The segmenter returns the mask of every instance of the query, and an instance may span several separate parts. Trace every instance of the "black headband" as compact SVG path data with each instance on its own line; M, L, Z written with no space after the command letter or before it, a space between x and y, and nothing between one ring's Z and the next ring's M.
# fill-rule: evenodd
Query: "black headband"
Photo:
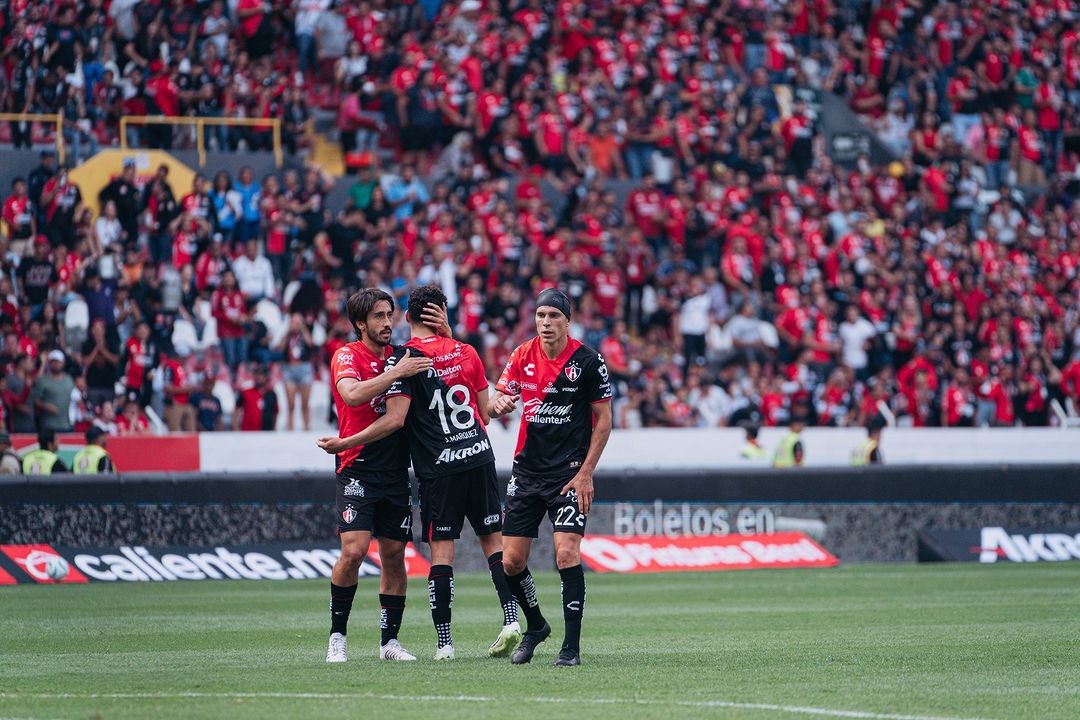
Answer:
M537 298L536 302L537 308L545 306L554 308L564 314L569 321L571 314L571 306L568 297L562 292L554 288L549 288L542 291Z

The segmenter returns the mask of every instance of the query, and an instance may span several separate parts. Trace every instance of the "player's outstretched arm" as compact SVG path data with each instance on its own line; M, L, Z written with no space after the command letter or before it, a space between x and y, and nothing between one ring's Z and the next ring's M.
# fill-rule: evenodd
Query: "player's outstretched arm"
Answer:
M486 426L490 423L491 417L489 410L490 401L487 388L485 388L476 392L476 402L482 424Z
M507 395L498 390L494 397L490 402L488 408L488 412L491 418L497 418L509 414L515 410L517 401L520 399L520 394L511 395Z
M592 412L594 424L589 449L582 465L575 477L562 489L561 494L566 494L571 488L577 492L579 511L587 515L590 510L594 495L593 475L599 460L608 441L612 426L612 410L610 401L606 400L592 404Z
M346 438L332 437L325 437L317 439L317 446L329 454L337 454L351 448L372 443L389 436L403 427L411 401L409 397L402 396L387 399L386 413L380 418L363 430Z
M337 383L337 388L344 402L352 408L366 404L387 391L394 382L428 370L432 365L431 357L408 355L377 377L362 381L352 377L341 378Z

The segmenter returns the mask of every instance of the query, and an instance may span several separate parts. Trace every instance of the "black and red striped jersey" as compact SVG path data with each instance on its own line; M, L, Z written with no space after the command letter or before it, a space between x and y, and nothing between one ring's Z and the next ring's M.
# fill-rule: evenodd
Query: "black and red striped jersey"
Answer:
M564 477L575 474L587 455L593 428L592 404L610 401L612 395L606 363L598 352L570 337L563 352L552 361L543 352L541 340L537 337L517 347L510 357L495 389L507 395L521 395L523 413L514 458L514 474L534 478Z
M397 381L387 390L386 397L405 396L412 398L405 426L415 473L420 480L443 475L456 474L495 460L484 424L480 420L476 399L479 393L487 392L488 384L480 358L470 345L438 336L411 339L387 360L386 367L391 367L406 354L430 356L434 364L427 372Z
M337 386L338 381L344 378L353 378L362 382L378 377L383 371L386 358L392 354L392 348L388 346L377 356L359 340L338 348L331 361L331 373L333 385L333 397L339 420L339 437L347 437L364 430L385 413L385 396L380 396L361 406L350 407L343 400ZM408 447L404 433L399 431L381 440L344 451L338 454L338 472L354 463L362 470L387 470L406 469L409 465Z

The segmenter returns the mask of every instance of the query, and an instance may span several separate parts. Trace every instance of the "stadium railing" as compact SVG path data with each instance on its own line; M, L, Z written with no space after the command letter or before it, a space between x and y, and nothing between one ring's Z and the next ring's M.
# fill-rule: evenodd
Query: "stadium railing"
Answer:
M65 149L63 135L63 116L59 114L17 113L0 112L0 122L21 122L38 123L55 126L55 136L54 141L56 146L58 163L63 163L65 156Z
M282 146L281 120L277 118L235 118L188 116L177 117L159 116L122 116L120 120L120 150L127 151L131 149L128 144L127 129L129 125L147 125L196 126L196 147L200 169L206 165L206 149L205 126L256 127L270 126L272 134L273 150L277 167L281 167L284 161Z

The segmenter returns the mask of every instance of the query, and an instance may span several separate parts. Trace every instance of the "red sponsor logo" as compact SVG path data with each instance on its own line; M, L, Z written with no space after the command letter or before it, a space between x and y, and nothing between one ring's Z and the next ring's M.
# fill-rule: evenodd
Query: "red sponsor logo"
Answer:
M431 566L427 559L420 555L412 543L407 543L405 551L405 559L406 573L408 577L427 577ZM378 541L372 538L366 557L374 562L382 569L382 563L378 547Z
M39 544L37 545L0 545L0 550L12 560L24 572L35 582L48 584L61 583L88 583L87 577L72 565L69 565L58 552L48 545ZM50 563L61 563L68 566L67 575L57 580L50 577Z
M681 538L592 536L582 539L581 556L588 567L597 572L640 573L647 572L702 571L759 568L830 567L840 564L838 559L801 532L783 532L767 535L737 535Z

